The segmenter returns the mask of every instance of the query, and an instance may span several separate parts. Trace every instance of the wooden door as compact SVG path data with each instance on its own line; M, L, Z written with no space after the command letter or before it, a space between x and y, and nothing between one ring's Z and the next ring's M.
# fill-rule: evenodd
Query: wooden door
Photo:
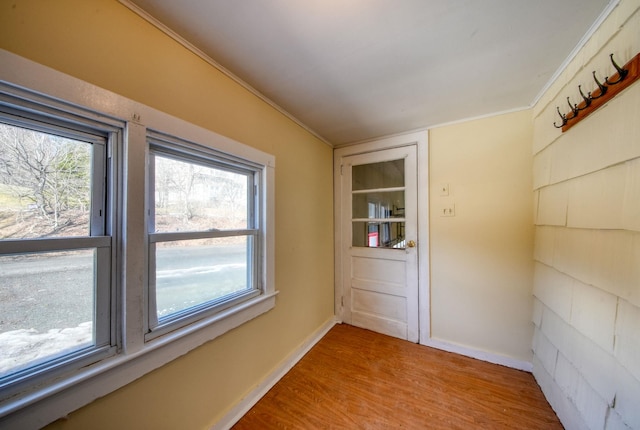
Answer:
M340 193L341 203L340 228L341 232L342 320L346 323L414 342L419 341L418 316L417 199L417 184L416 145L402 147L341 157Z

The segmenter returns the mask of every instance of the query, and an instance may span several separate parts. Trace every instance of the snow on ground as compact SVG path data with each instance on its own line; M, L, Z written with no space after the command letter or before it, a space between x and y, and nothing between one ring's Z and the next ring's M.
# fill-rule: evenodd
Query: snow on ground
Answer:
M76 327L60 329L50 329L45 333L41 333L34 329L20 329L0 333L0 378L21 369L35 365L47 360L90 346L93 342L93 325L90 321L81 323Z

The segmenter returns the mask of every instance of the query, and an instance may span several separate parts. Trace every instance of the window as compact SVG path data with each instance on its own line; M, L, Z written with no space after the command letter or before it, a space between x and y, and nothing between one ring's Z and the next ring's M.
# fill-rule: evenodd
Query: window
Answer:
M38 428L131 382L275 307L276 294L274 278L274 198L275 158L256 149L0 50L0 167L0 427Z
M113 290L111 275L112 250L111 239L110 167L108 157L111 133L82 124L68 122L59 117L55 119L31 114L5 106L0 109L0 268L0 388L21 387L23 381L43 378L47 375L80 366L113 353L114 337L112 327Z
M148 329L150 338L260 294L261 288L259 275L261 271L259 218L260 171L258 167L182 141L176 143L156 134L150 140L148 209L149 271L149 290Z

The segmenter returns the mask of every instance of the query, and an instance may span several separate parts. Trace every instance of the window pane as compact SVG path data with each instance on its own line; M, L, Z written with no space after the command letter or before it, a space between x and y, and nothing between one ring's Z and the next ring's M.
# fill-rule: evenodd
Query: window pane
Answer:
M248 175L155 155L155 232L161 232L223 230L248 228L247 215Z
M27 255L0 255L0 352L0 378L20 370L93 345L94 341L94 249L88 249L69 252L50 252Z
M84 236L90 235L89 225L91 193L91 164L92 144L5 124L0 124L0 239Z
M164 242L156 244L156 292L157 316L159 320L183 310L221 299L237 293L251 289L251 265L249 261L251 238L246 236Z
M356 247L376 247L387 248L404 249L406 245L405 232L405 222L353 222L352 233L352 245Z
M404 218L404 191L393 191L391 192L375 192L352 194L352 206L353 218Z
M390 161L361 165L352 166L352 190L368 190L384 188L400 187L404 187L404 159Z

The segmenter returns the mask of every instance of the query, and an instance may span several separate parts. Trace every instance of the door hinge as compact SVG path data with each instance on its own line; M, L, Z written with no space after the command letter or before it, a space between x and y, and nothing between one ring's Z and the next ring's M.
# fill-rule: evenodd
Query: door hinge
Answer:
M344 307L344 296L341 296L341 306Z
M341 165L340 168L340 174L343 175L343 165Z

